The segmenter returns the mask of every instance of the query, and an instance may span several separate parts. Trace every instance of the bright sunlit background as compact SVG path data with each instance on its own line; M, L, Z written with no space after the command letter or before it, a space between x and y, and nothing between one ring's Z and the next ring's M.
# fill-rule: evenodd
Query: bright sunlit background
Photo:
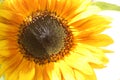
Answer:
M107 47L115 52L112 54L108 54L109 59L110 61L107 66L107 67L101 70L100 68L100 70L96 70L96 72L98 80L120 80L120 12L116 11L110 11L106 10L108 11L103 11L99 14L108 15L106 16L111 16L113 19L112 25L111 23L112 28L107 30L106 33L110 35L114 40L114 44L110 45L111 46ZM103 1L119 5L120 7L120 0L95 0L98 1Z
M108 34L114 39L114 44L111 45L107 48L113 50L114 52L115 53L109 54L108 55L110 61L107 65L107 67L103 69L95 70L98 80L120 80L120 50L119 52L120 48L120 27L119 29L120 25L120 12L116 11L112 11L107 10L103 11L100 13L100 14L108 16L111 16L113 19L112 25L111 23L112 28L109 29L104 32ZM95 1L103 1L115 4L120 5L120 0L92 0ZM3 80L3 78L0 79L1 80Z
M100 70L96 70L96 75L97 73L98 80L120 80L120 61L119 63L120 59L120 27L119 29L120 25L120 12L114 11L103 11L100 13L108 16L111 16L113 19L112 25L111 23L112 28L109 29L104 32L108 34L114 39L114 44L110 45L111 46L107 47L115 52L111 54L108 54L109 59L110 61L107 66L107 67L101 70L100 68Z

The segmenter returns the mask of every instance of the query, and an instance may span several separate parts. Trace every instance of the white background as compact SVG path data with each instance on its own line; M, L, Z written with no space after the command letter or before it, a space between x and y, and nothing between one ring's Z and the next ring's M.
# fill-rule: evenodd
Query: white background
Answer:
M110 16L113 18L113 21L111 25L113 27L104 32L110 35L114 40L114 44L110 45L111 46L107 47L115 52L113 54L109 54L108 56L110 61L107 65L107 67L103 69L95 70L95 71L97 75L98 80L120 80L120 27L119 29L120 25L120 12L114 11L103 11L99 14ZM113 3L119 5L120 5L120 0L99 0L99 1L106 1L107 2ZM0 79L1 80L3 80L3 78ZM96 0L93 1L98 1Z
M110 61L107 66L107 67L101 70L96 70L96 72L98 80L120 80L120 12L114 11L103 11L100 13L104 15L111 16L113 19L113 21L111 25L113 27L105 32L110 35L114 40L114 44L110 45L111 46L107 47L115 52L113 54L109 54L108 56ZM120 0L99 0L100 1L104 1L115 4L120 5ZM99 1L97 0L95 0L97 1Z
M96 70L96 75L97 73L98 80L120 80L120 27L119 29L120 25L120 12L114 11L104 11L100 13L108 16L111 16L113 19L112 25L111 23L112 28L109 29L104 32L108 34L114 39L114 44L110 45L111 46L107 47L115 52L111 54L108 54L109 59L110 61L107 66L107 67L101 70Z

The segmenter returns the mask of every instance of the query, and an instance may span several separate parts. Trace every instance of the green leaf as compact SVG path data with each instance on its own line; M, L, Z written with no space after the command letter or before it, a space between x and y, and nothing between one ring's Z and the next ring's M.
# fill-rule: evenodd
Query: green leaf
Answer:
M113 10L120 11L120 6L113 4L105 2L93 2L93 5L95 5L99 7L103 10Z

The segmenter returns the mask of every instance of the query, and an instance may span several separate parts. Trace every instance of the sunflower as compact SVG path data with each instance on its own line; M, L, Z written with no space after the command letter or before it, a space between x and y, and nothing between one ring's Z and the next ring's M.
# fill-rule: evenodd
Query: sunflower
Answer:
M113 42L111 38L105 34L101 33L106 29L110 27L109 25L111 22L108 17L101 16L96 14L97 8L93 6L89 5L91 4L91 0L4 0L0 6L0 65L1 63L0 70L0 76L4 75L5 76L5 80L96 80L96 78L95 73L93 69L96 68L103 68L108 61L108 60L105 54L107 50L106 50L102 47L104 47L112 43Z

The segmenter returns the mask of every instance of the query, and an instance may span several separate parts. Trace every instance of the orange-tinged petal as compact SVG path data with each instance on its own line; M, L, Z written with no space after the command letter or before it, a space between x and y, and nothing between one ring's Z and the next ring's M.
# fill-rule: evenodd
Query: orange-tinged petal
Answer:
M5 7L16 13L17 11L18 13L24 15L22 14L27 15L29 14L29 12L26 8L22 1L24 0L5 0L4 3L4 5L8 5L6 6ZM20 8L20 6L21 6L21 7Z
M1 39L0 43L1 45L0 45L0 54L4 54L1 51L5 51L5 50L7 51L6 49L19 49L17 48L18 46L15 40L9 40L9 39L8 40L5 40L6 38L3 38L3 40ZM12 46L11 47L6 45L11 45L12 44ZM8 40L9 40L9 41ZM11 43L10 43L11 42Z
M46 64L44 65L43 66L43 72L42 70L43 76L43 80L50 80L48 73Z
M48 63L50 64L46 64L46 70L49 76L50 80L61 80L61 76L59 66L57 63Z
M57 6L61 4L62 3L58 4L59 1L58 0L49 0L47 6L48 10L52 12L53 11L54 12L56 8L57 7L59 7ZM62 1L63 0L60 1L61 3Z
M90 45L99 47L106 46L113 43L113 40L111 39L112 38L104 34L99 34L97 35L91 35L87 37L81 39L80 42L82 43L89 44Z
M2 31L12 33L17 33L18 29L18 28L11 25L7 25L7 24L0 23L0 31L4 32Z
M40 65L35 65L35 75L33 80L43 80L43 67Z
M109 25L111 21L110 18L106 17L103 17L99 15L95 15L88 17L84 19L77 21L71 24L70 25L70 26L74 26L75 28L76 29L80 31L80 35L77 37L82 38L83 38L88 36L92 34L96 34L101 32L110 27Z
M0 47L0 56L2 57L6 57L14 55L16 55L17 52L19 55L19 48L18 50L16 43L15 45L13 41L13 45L14 46L10 47L6 45L12 45L10 44L9 43L7 40L1 40L0 43L1 44ZM15 49L15 50L14 51L14 49ZM2 58L1 57L1 59L2 59Z
M33 80L35 73L35 68L34 64L31 63L33 62L28 62L28 65L27 62L23 63L25 64L22 68L19 73L19 79L17 80Z
M47 10L47 5L49 4L47 0L39 0L39 4L38 5L40 6L40 10Z
M23 16L21 14L15 13L9 10L6 10L6 8L2 8L2 9L0 9L0 23L4 23L4 24L7 24L12 26L13 25L13 26L18 26L19 23L21 23L23 21ZM15 18L17 18L15 19ZM14 16L15 16L15 17ZM17 19L17 20L16 20Z
M88 3L89 5L91 1L89 0L83 1L85 0L77 0L79 1L71 0L67 0L66 2L66 6L65 4L63 11L60 16L61 16L67 20L69 21L70 20L79 14L88 7ZM74 4L73 5L73 3L74 3ZM79 9L79 10L78 11L78 9ZM69 14L69 15L68 16L68 14Z
M86 18L92 16L92 15L97 13L101 10L96 6L89 6L87 7L86 7L85 11L80 12L81 10L81 9L80 7L77 11L79 12L75 12L74 15L70 16L69 15L67 19L71 21L68 22L69 27L70 26L75 26L71 24L73 24L79 21L81 21ZM79 22L78 24L80 24ZM78 14L77 15L77 13L78 13ZM71 19L69 19L69 18L70 18Z

